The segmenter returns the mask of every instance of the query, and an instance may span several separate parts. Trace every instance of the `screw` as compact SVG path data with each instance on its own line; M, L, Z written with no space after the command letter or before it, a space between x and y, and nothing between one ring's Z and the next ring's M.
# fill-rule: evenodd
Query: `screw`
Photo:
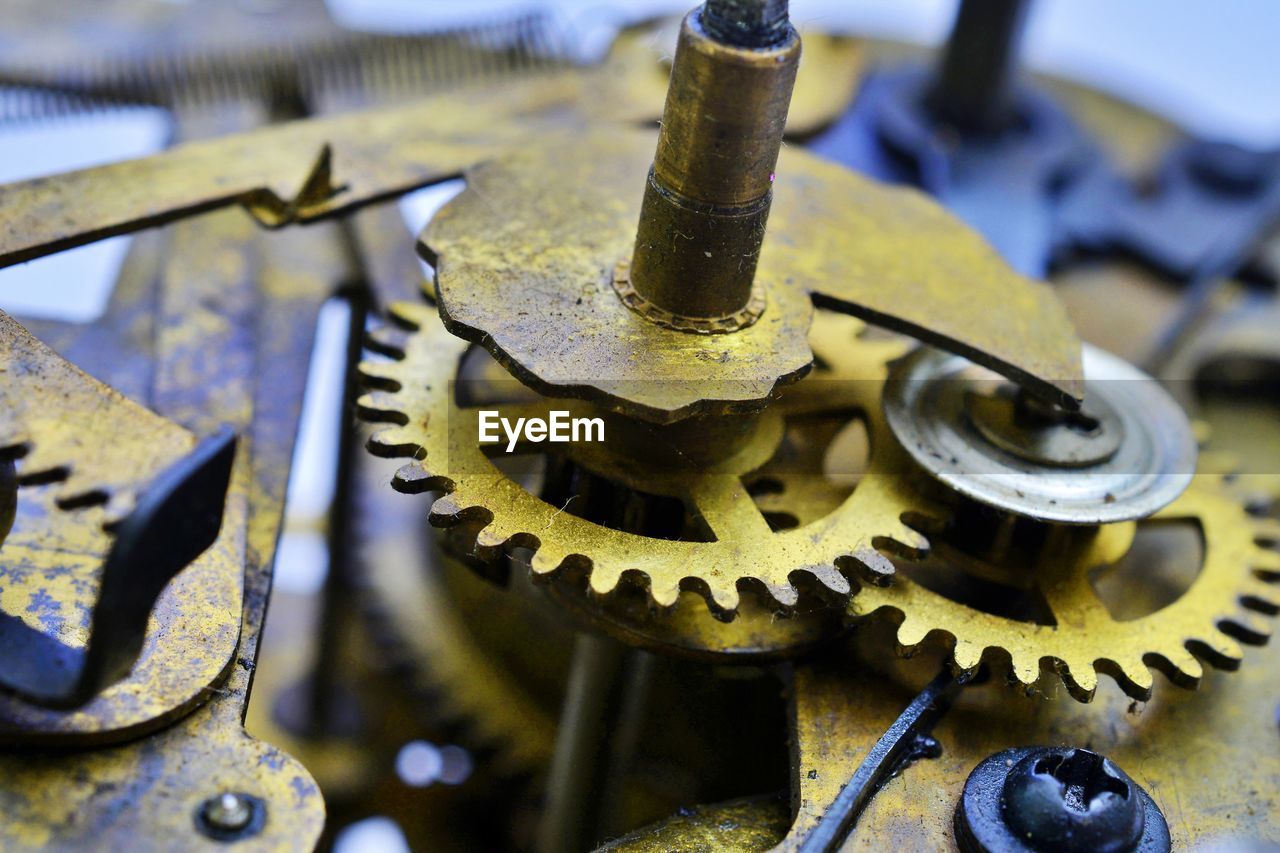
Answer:
M755 48L768 48L785 41L790 31L788 0L706 0L701 17L702 23L708 34L719 41L740 47Z
M234 792L225 792L209 798L201 803L196 812L196 824L202 833L218 840L233 840L257 834L265 820L265 806L261 799L245 794Z
M989 853L1011 850L1075 853L1080 850L1119 853L1141 850L1150 853L1168 853L1171 845L1166 821L1151 797L1112 762L1091 750L1060 747L1021 747L997 753L982 761L969 776L955 816L956 843L964 853Z
M1035 849L1062 851L1130 851L1142 836L1144 821L1143 811L1133 792L1130 778L1099 754L1083 749L1072 749L1024 758L1013 769L1005 783L1003 792L1006 820L1017 837L1023 838Z

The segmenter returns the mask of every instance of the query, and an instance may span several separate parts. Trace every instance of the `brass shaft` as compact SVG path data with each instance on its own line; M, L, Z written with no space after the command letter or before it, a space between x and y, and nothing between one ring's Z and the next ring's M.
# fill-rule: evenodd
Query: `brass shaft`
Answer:
M629 282L644 303L683 318L725 318L744 311L752 301L752 287L772 195L772 183L801 49L799 36L786 20L773 28L782 38L759 48L719 40L703 26L704 8L689 13L682 25L653 166L647 180Z

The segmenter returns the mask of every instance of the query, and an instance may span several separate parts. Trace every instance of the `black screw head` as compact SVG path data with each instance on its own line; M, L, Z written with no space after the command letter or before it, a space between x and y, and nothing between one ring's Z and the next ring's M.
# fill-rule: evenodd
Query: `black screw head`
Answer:
M957 844L964 853L1071 853L1078 851L1106 851L1110 853L1168 853L1171 845L1166 821L1152 798L1114 763L1089 750L1060 747L1021 747L996 753L979 764L969 776L956 811L954 824Z
M1096 753L1082 749L1061 749L1025 757L1014 766L1005 781L1002 794L1004 817L1011 830L1030 847L1054 853L1121 853L1132 850L1144 832L1145 815L1130 778L1109 761Z

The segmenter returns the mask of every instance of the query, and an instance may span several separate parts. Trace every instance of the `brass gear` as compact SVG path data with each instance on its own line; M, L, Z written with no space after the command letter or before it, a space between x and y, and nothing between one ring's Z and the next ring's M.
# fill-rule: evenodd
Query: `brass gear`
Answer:
M1270 548L1280 534L1276 521L1253 517L1243 508L1222 475L1197 474L1190 488L1179 499L1147 520L1103 525L1090 537L1058 530L1060 541L1047 543L1035 571L1036 583L1052 616L1052 624L1033 623L977 610L898 574L890 587L864 587L850 602L850 614L858 618L878 613L902 620L895 631L900 653L911 654L932 634L952 644L951 661L958 670L972 671L992 655L1007 654L1013 681L1029 690L1038 681L1042 666L1057 672L1074 698L1084 703L1093 699L1099 673L1112 676L1128 696L1144 701L1152 695L1152 666L1182 687L1196 688L1203 674L1202 660L1221 669L1236 669L1243 657L1239 643L1264 644L1271 626L1260 617L1280 611L1280 554ZM1138 619L1114 619L1090 582L1129 552L1138 525L1152 522L1192 521L1200 527L1204 556L1196 579L1175 601ZM937 552L944 548L935 536Z
M699 592L717 616L730 619L738 607L741 589L754 588L784 610L794 608L800 594L792 581L808 573L829 593L844 599L851 591L848 572L857 572L865 581L882 582L894 569L880 549L923 554L928 541L901 521L902 512L917 505L900 474L906 461L879 414L879 399L888 361L904 352L905 342L859 338L862 322L820 310L810 339L824 369L784 393L762 417L777 419L776 430L763 426L758 432L780 438L782 416L856 410L865 421L871 450L869 469L843 503L820 519L775 533L740 479L770 456L751 446L715 471L688 469L678 478L668 478L654 486L694 507L716 538L712 541L681 541L630 534L577 517L540 499L494 466L478 444L477 408L455 406L451 385L469 345L446 331L433 305L403 303L392 306L393 319L411 332L401 342L384 341L382 350L396 356L392 361L364 361L361 374L378 390L361 397L358 408L365 419L397 424L374 434L368 445L378 455L414 459L397 473L393 486L405 492L441 491L430 512L431 523L441 527L463 526L475 558L496 563L517 547L535 551L530 563L535 576L549 577L563 571L586 574L591 593L605 596L624 584L645 588L658 608L672 608L683 590ZM546 412L556 400L540 399L520 404L522 416Z
M849 594L846 572L857 569L863 582L847 604L851 617L896 614L899 651L910 654L932 634L952 639L951 660L958 669L973 670L985 659L1007 655L1013 681L1030 690L1044 665L1058 674L1077 701L1092 700L1099 672L1113 677L1130 697L1146 700L1152 692L1152 666L1183 687L1196 687L1203 673L1200 658L1219 668L1234 669L1242 657L1239 642L1263 643L1271 632L1260 616L1280 613L1280 555L1264 546L1280 537L1275 521L1250 517L1221 476L1200 473L1184 496L1149 520L1197 522L1204 536L1204 560L1196 580L1175 602L1137 620L1113 619L1091 585L1091 575L1123 558L1134 541L1136 523L1104 524L1092 538L1076 538L1046 550L1035 574L1056 624L1037 624L980 611L931 590L898 572L890 584L882 584L892 571L876 548L909 558L924 556L927 540L901 522L904 513L936 517L936 510L909 488L904 457L879 417L878 399L885 365L906 350L906 343L856 337L864 326L852 319L819 311L811 342L828 378L863 380L825 383L809 378L796 385L771 408L781 412L858 409L866 419L872 452L870 469L845 502L816 521L777 534L764 525L744 526L770 499L758 502L719 483L688 484L721 503L703 515L735 525L715 542L691 542L654 539L607 528L548 505L492 466L477 446L475 421L450 409L450 383L469 345L447 333L430 304L399 304L393 309L398 322L411 330L394 361L363 363L365 377L384 388L361 398L361 411L369 419L398 422L371 438L370 448L383 455L416 458L396 475L395 486L405 492L442 491L430 514L437 526L475 525L466 545L481 561L501 561L511 547L532 548L534 576L549 576L565 568L584 572L595 595L611 594L623 579L645 587L659 607L673 607L682 589L699 591L719 616L735 612L741 588L755 584L786 609L797 601L793 572L808 571L833 593ZM822 506L828 495L804 495L800 496ZM429 428L443 421L449 429Z

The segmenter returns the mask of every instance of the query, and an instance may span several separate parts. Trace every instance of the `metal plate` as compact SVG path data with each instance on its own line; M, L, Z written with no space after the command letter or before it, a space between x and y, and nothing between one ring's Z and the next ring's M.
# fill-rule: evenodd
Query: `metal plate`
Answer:
M666 423L696 414L761 408L776 386L801 377L812 359L805 339L812 313L810 301L887 326L968 355L1050 397L1064 399L1079 395L1079 343L1060 303L1046 286L1016 274L974 233L918 192L881 185L795 149L782 150L775 196L757 274L768 304L759 322L732 335L691 335L656 326L624 306L610 282L617 263L632 254L644 182L657 141L650 132L597 129L588 133L550 137L510 157L470 170L467 189L442 209L421 237L426 256L437 260L437 289L446 326L455 334L483 345L523 381L545 394L605 400L613 407L638 417Z

